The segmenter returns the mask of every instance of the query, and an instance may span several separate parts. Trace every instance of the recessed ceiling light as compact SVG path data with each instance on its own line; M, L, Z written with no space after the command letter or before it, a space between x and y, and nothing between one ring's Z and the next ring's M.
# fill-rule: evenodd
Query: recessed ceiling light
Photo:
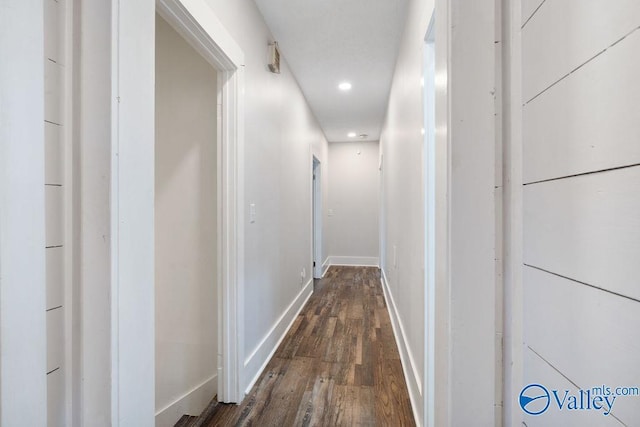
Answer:
M356 137L356 133L354 132L350 132L346 135L350 138L352 138Z
M347 82L343 82L339 84L338 88L343 91L347 91L351 89L352 87L351 83Z

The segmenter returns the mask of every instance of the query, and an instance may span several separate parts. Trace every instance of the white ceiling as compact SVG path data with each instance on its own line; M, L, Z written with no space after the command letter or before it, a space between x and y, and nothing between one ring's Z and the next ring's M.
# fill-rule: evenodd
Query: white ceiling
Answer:
M359 138L348 138L347 133L368 134L367 140L378 140L387 105L389 91L406 14L407 0L255 0L280 47L282 55L290 67L327 137L330 142L345 141ZM352 89L347 92L339 91L337 85L344 80L352 83Z

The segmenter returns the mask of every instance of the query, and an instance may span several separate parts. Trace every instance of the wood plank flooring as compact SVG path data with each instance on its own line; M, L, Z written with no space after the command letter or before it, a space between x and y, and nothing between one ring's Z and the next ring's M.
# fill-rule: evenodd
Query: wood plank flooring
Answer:
M415 426L408 393L381 286L379 269L369 267L331 267L323 279L316 282L314 293L286 336L262 375L241 405L218 404L203 426Z

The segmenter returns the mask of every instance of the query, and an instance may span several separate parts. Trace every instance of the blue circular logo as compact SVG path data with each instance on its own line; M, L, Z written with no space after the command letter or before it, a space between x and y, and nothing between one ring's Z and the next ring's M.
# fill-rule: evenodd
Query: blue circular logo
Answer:
M519 396L519 403L523 411L531 415L539 415L545 412L548 408L550 404L550 393L544 386L537 384L531 384L525 387L524 387Z

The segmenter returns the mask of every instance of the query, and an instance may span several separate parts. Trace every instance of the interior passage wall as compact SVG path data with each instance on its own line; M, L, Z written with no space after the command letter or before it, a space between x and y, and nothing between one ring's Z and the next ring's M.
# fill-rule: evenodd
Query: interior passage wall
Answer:
M419 423L424 415L422 399L424 368L424 341L425 313L423 268L424 264L424 184L422 167L423 145L423 89L421 85L424 41L435 2L411 1L391 87L387 113L380 140L380 151L382 158L382 214L385 227L381 230L384 250L382 254L383 276L390 300L389 309L398 326L395 333L399 333L399 345L413 407Z
M156 426L173 426L183 414L198 415L217 392L217 183L217 140L216 136L217 96L217 75L215 69L207 62L161 17L156 16L156 121L155 194L156 358Z
M605 3L597 1L526 0L522 7L523 116L524 302L524 384L537 383L549 388L572 391L605 385L613 387L640 384L640 372L637 361L640 350L640 290L638 286L640 242L640 130L637 101L640 96L640 56L640 3L630 0ZM527 426L558 425L572 426L595 425L630 425L640 420L640 397L618 397L609 417L600 410L572 411L558 410L553 401L550 410L539 416L526 416Z
M242 370L242 387L246 388L254 380L297 311L311 291L312 263L312 155L316 156L325 168L327 156L326 140L299 87L286 62L286 53L282 58L280 75L269 72L267 65L268 44L274 39L253 1L205 0L222 24L244 52L245 60L244 68L245 90L243 96L245 117L244 170L240 171L244 183L245 235L244 308L244 340L241 344L244 355ZM254 205L255 217L250 219L250 205Z
M329 186L327 190L327 206L326 227L329 262L334 264L378 265L379 253L379 193L380 187L379 176L379 144L375 142L331 142L329 146Z
M493 425L500 410L500 395L496 373L500 369L496 282L496 189L500 184L496 171L496 40L496 4L494 0L478 1L437 0L433 2L411 1L393 80L386 119L381 138L383 173L382 195L384 278L392 318L394 322L410 394L418 423L425 424L435 415L434 425ZM432 175L425 167L431 161L425 154L425 138L430 132L424 118L425 88L435 87L435 169ZM426 321L425 274L435 275L435 351L425 358ZM425 234L425 176L435 176L435 224L432 237ZM425 39L435 6L435 75L424 75ZM425 271L425 239L435 238L435 271ZM426 361L435 363L434 379L425 374ZM436 382L434 396L424 396L432 380ZM471 391L475 399L463 401L455 398ZM431 414L426 410L435 401L435 409Z

